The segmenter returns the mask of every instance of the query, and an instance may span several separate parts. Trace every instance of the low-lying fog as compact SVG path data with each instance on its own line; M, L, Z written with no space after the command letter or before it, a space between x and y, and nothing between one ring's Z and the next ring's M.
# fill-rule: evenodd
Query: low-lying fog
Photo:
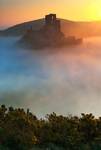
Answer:
M30 108L30 110L38 115L44 115L48 113L55 112L59 114L63 114L65 115L70 114L77 115L83 112L88 113L92 113L97 116L101 116L101 38L96 38L86 39L82 45L78 46L65 48L58 50L33 51L21 49L14 48L13 44L19 39L16 38L0 38L0 104L5 104L8 106Z

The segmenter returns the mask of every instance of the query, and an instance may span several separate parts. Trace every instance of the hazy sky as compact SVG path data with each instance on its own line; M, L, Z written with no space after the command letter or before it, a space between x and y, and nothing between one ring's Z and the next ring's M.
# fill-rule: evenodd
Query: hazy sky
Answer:
M101 18L101 0L0 0L0 27L8 26L19 23L25 21L31 20L43 17L46 14L51 12L52 13L57 13L58 17L59 17L72 20L88 20L100 20Z

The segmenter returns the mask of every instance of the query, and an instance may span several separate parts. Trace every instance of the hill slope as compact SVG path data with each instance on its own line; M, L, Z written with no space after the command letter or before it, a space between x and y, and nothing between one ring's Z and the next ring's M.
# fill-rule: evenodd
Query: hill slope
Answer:
M101 21L89 22L75 22L67 20L61 19L61 28L63 32L64 32L66 36L73 35L77 36L78 37L96 36L100 36L99 35L101 36ZM37 30L41 28L44 24L44 19L38 19L40 20L28 21L30 22L25 22L21 24L16 25L5 30L0 31L0 35L3 36L18 36L23 35L26 31L28 29L32 26L33 30Z
M16 25L9 28L5 30L3 30L0 32L2 36L3 35L14 36L18 36L24 34L28 28L29 29L32 25L33 27L33 29L36 30L38 29L43 25L44 21L43 19L40 19L38 20L26 22L19 24Z

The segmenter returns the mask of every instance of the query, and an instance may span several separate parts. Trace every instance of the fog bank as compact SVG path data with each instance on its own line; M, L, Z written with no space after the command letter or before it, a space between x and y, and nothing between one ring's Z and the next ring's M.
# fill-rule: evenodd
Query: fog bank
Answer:
M17 38L0 38L0 104L6 104L7 106L11 106L28 108L32 111L38 115L44 115L48 113L54 112L65 115L70 114L74 114L78 115L83 112L88 113L92 113L100 117L101 113L100 105L101 107L101 48L101 38L95 38L85 39L83 45L69 47L67 48L59 49L39 51L34 50L34 51L15 48L13 44L19 39Z

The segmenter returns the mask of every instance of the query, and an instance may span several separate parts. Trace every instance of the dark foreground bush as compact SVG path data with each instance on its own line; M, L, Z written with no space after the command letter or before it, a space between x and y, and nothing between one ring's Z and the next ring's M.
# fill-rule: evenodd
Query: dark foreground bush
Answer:
M96 118L91 114L81 114L81 117L73 116L69 116L65 117L61 115L58 116L54 113L51 114L46 116L45 119L39 119L28 110L25 113L24 109L20 109L20 108L15 109L12 107L6 108L3 104L0 108L0 150L101 150L101 117L97 118Z

